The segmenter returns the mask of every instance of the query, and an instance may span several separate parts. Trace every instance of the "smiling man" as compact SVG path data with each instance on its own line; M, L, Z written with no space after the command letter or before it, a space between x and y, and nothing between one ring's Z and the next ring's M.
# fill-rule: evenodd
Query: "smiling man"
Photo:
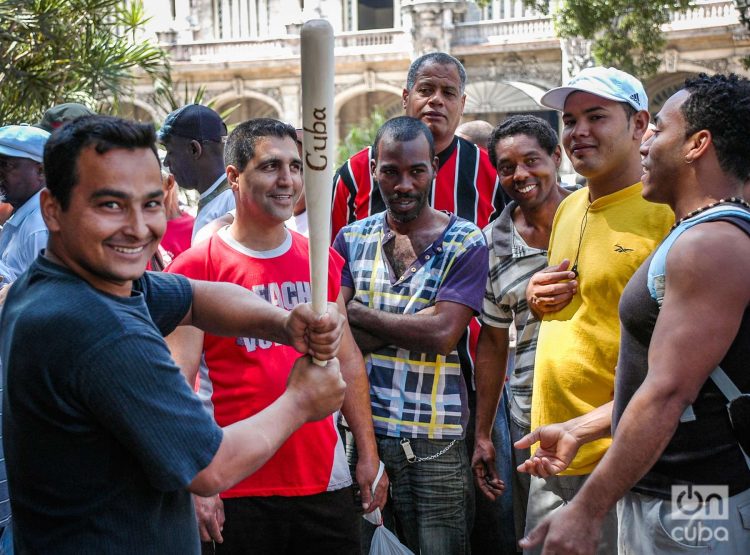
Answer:
M674 218L667 206L648 203L642 197L640 143L649 121L648 100L642 85L635 77L614 68L595 67L583 70L565 86L549 91L540 99L544 105L561 111L563 122L562 143L575 171L587 178L587 186L573 193L560 203L553 222L548 253L550 267L532 276L527 291L527 300L532 310L542 317L535 360L531 415L532 429L589 415L593 408L605 407L592 415L606 417L611 413L619 339L618 304L623 288L634 272L667 232ZM569 466L558 475L549 476L550 469L530 462L525 468L532 473L526 526L529 531L546 515L570 501L603 456L610 442L608 438L599 438L583 447ZM617 532L617 516L611 511L605 520L600 554L613 553ZM587 426L574 427L575 440L590 440L576 434L586 435L591 428ZM517 447L528 447L537 440L537 435L529 435Z
M289 312L276 308L236 285L192 281L177 275L143 272L166 227L163 189L153 127L106 116L82 117L58 130L45 147L44 164L50 178L41 196L42 213L50 231L48 247L10 289L1 318L0 353L6 374L3 425L16 551L20 553L199 553L198 532L189 492L212 496L253 473L304 423L325 418L342 404L345 386L334 359L323 370L306 357L298 359L284 393L264 412L221 429L201 406L171 358L163 336L179 325L193 325L226 335L255 336L292 345L299 351L330 360L337 352L344 320L332 305L325 316L318 319L307 304Z
M487 250L480 230L469 222L429 207L428 198L437 166L433 139L427 126L415 118L401 117L387 121L376 135L370 172L380 185L388 210L345 227L339 233L333 246L347 261L341 278L348 316L357 343L364 353L370 381L370 397L379 452L392 483L393 507L401 540L414 552L435 555L459 555L470 552L469 537L474 508L473 487L465 441L468 413L467 386L460 368L457 344L473 314L480 310L487 265Z
M489 273L481 317L483 326L479 339L476 369L477 396L476 441L472 463L478 486L487 497L508 508L499 514L513 514L515 523L497 520L491 533L496 534L495 544L510 553L516 549L515 539L523 536L529 489L529 476L514 469L529 457L528 449L511 452L510 444L530 433L531 398L537 337L540 321L528 308L524 294L529 278L547 265L547 252L554 214L561 201L570 193L557 182L561 153L557 135L548 123L534 116L516 114L495 127L490 136L488 149L502 186L512 201L495 221L483 230L490 249ZM510 345L510 328L514 323L517 337L507 395L501 395L505 381ZM495 499L503 492L494 488L499 477L506 482L505 498Z
M545 545L546 552L561 554L594 554L604 513L617 503L621 521L618 552L657 555L692 552L737 555L750 552L750 456L750 437L748 430L750 328L750 206L739 196L750 174L750 147L745 139L750 131L750 81L737 75L701 75L685 82L685 87L668 99L656 117L655 134L643 144L643 196L650 201L669 205L679 220L655 253L633 275L623 293L619 311L622 327L613 418L614 442L574 500L532 532L528 541Z
M285 226L302 191L302 163L297 149L295 128L274 119L258 118L241 123L231 132L226 145L227 178L236 198L236 220L179 256L167 270L197 279L238 284L286 311L311 299L308 239ZM202 539L215 541L217 554L314 553L356 554L359 548L358 521L345 452L333 418L303 426L282 447L276 455L250 477L211 500L195 499ZM201 389L205 403L220 425L226 426L262 411L281 395L298 353L292 348L254 336L221 337L193 328L181 328L167 339L191 386L201 365ZM361 453L356 474L367 512L383 506L388 481L381 478L374 500L370 494L379 466L369 403L367 379L362 358L346 325L339 356L348 391L342 412L347 419ZM331 249L329 264L329 300L344 306L340 296L341 257Z

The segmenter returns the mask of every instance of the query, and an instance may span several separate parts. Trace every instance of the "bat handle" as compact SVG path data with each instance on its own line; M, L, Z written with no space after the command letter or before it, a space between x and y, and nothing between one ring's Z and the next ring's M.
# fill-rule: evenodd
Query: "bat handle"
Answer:
M319 360L313 357L313 363L321 367L325 367L327 365L327 361L325 361Z

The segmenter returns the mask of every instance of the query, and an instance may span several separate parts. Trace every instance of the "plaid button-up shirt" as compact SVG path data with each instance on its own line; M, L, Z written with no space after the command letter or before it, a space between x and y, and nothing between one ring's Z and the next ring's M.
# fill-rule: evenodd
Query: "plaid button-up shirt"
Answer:
M338 235L333 246L346 260L342 275L342 285L354 289L354 298L370 308L400 314L414 314L443 300L463 304L477 312L481 310L488 265L488 250L481 231L473 224L452 215L445 231L410 264L402 276L395 276L382 247L395 236L388 227L384 212L346 226ZM375 432L384 436L441 439L463 438L468 416L466 385L461 370L457 350L446 356L415 351L391 345L368 354L365 358L370 384L370 392Z

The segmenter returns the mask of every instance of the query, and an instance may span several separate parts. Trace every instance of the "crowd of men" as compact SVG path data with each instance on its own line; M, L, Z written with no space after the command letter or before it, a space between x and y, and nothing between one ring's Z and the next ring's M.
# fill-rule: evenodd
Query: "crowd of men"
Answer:
M377 525L387 526L410 552L431 555L542 553L661 555L689 551L737 555L750 552L750 214L746 196L750 175L750 80L733 75L701 75L686 82L651 119L646 92L638 78L614 68L590 67L542 97L541 104L562 114L562 133L532 114L460 125L465 101L466 72L458 59L437 51L412 62L403 89L404 115L386 121L370 146L350 158L334 175L327 311L320 317L312 311L300 130L271 118L248 119L231 130L212 109L192 103L170 113L160 128L102 115L74 103L52 107L38 124L0 127L0 194L13 212L0 231L0 347L4 461L0 460L0 553L296 553L369 554ZM177 201L177 186L199 192L198 212L193 216ZM560 183L563 150L585 187Z

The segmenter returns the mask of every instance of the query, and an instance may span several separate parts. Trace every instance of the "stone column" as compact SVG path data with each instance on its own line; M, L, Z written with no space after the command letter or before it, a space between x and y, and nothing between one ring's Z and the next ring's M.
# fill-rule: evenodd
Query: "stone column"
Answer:
M300 126L302 122L301 101L301 89L299 84L287 84L280 87L281 98L281 102L283 113L279 115L281 120L289 122L296 127Z
M215 39L219 37L218 28L218 14L215 12L212 0L198 0L192 7L190 18L194 23L192 40L198 41Z
M567 81L572 77L578 74L581 70L595 65L595 61L591 52L592 44L591 40L579 38L568 38L566 39L561 39L562 63L561 80L564 85Z
M404 0L400 3L402 16L405 26L409 21L412 38L412 57L415 58L423 54L434 51L450 52L453 27L453 13L466 9L464 1Z

